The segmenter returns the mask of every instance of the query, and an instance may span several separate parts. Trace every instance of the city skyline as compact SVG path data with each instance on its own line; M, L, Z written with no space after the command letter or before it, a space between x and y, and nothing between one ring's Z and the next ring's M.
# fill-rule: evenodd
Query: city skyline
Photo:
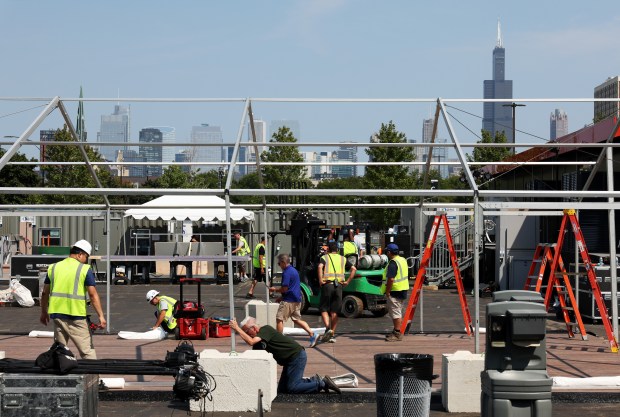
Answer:
M481 82L492 78L489 56L496 42L496 26L499 18L507 60L507 78L514 80L513 98L592 98L593 88L620 73L620 58L610 52L620 32L620 15L611 1L601 1L595 9L574 1L563 2L562 7L527 0L516 4L481 3L472 6L455 2L449 6L395 1L388 6L368 1L261 2L239 9L232 4L155 4L138 1L128 4L114 0L81 8L76 1L60 0L53 5L42 3L33 11L21 2L2 2L0 46L8 61L21 64L4 66L3 97L48 97L77 98L83 85L85 125L89 144L95 143L101 115L111 114L112 102L91 102L92 98L120 99L114 103L131 109L130 140L136 143L139 129L150 126L175 126L177 142L189 142L191 126L207 121L222 128L225 143L236 139L244 102L210 104L126 102L122 98L270 98L451 98L482 99ZM434 103L330 104L253 102L253 113L263 121L298 120L301 126L300 141L322 141L332 144L344 141L364 142L385 123L391 121L412 140L420 140L420 123L434 114ZM519 110L516 128L528 134L517 134L517 141L538 142L549 139L549 114L559 107L569 114L573 130L593 121L593 103L532 103ZM39 103L0 101L0 129L3 136L20 135L42 109ZM450 110L467 128L455 123L460 142L476 142L484 107L479 103L461 104ZM167 25L157 32L148 29L146 9L152 18L166 17ZM39 130L61 128L62 118L55 116L44 122ZM95 23L94 18L115 22L116 31L110 31ZM66 103L72 122L76 120L78 101ZM204 15L218 16L208 25L200 24ZM65 55L68 41L75 52L70 59ZM56 22L58 29L51 33L47 28L50 20ZM251 34L255 46L247 50L247 39ZM437 137L448 138L443 126ZM466 117L459 109L475 115ZM26 28L18 22L31 22Z

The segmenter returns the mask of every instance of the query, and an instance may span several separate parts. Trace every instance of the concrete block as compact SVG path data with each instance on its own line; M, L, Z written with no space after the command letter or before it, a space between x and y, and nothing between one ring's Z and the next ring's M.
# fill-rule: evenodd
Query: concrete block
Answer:
M263 301L257 300L252 300L246 303L245 310L246 316L251 316L257 319L258 323L261 325L269 325L276 328L276 314L280 303L269 303L269 305ZM284 327L294 327L293 321L289 319L284 322Z
M263 350L250 350L240 353L219 352L213 349L207 349L200 353L199 362L205 371L214 377L217 386L213 393L212 403L205 399L204 409L208 412L258 412L258 389L262 391L263 395L262 399L263 411L270 411L272 402L277 394L277 365L271 354ZM201 411L201 402L192 400L190 404L190 411Z
M484 369L484 356L481 354L475 354L468 351L458 351L453 354L442 354L442 402L446 411L451 412L462 412L481 413L481 408L480 402L481 394L481 373Z

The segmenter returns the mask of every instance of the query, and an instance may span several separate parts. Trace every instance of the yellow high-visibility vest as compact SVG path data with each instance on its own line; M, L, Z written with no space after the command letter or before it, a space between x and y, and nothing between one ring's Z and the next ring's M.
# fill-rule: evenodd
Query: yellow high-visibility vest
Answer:
M265 260L265 256L264 255L261 263L260 257L260 253L261 247L264 251L265 249L265 245L261 243L260 243L258 244L257 244L254 250L253 257L253 266L256 268L264 268L266 264Z
M85 286L85 279L90 266L82 263L74 258L69 257L59 262L48 266L48 276L50 280L50 295L48 307L48 314L52 314L56 313L79 317L86 317L87 293Z
M392 284L391 291L401 291L409 289L408 274L408 265L406 259L397 255L393 259L389 261L383 273L383 277L381 289L381 293L385 294L386 290L387 276L387 272L390 262L396 262L397 266L397 273Z
M357 247L354 242L348 241L344 241L343 248L343 254L346 258L347 255L353 254L357 254L358 252Z
M166 311L164 321L166 322L169 329L174 329L177 325L177 321L173 316L174 310L174 306L178 300L173 299L172 297L160 295L160 299L167 301L169 307ZM157 308L158 313L161 313L159 302Z
M337 278L340 282L344 282L345 276L345 271L346 259L342 256L338 254L333 253L329 253L321 257L325 264L323 278L327 281L335 281Z
M250 253L249 245L248 244L246 240L243 236L240 236L239 241L242 242L243 242L243 247L236 253L240 256L245 256Z

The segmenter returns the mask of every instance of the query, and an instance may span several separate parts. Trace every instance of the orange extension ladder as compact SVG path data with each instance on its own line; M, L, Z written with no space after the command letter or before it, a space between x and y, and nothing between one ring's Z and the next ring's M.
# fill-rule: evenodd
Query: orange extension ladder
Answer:
M440 223L443 223L450 255L451 263L455 277L463 317L467 334L471 336L473 329L472 322L466 298L455 249L449 227L446 212L437 212L435 217L423 255L406 311L403 318L403 324L400 331L403 335L413 321L415 310L418 304L423 285L425 280L426 270L430 260L436 240Z
M618 351L618 345L614 335L611 323L596 277L594 270L578 220L574 209L567 209L563 211L564 215L561 224L558 238L551 267L551 271L564 270L563 263L560 255L564 239L565 231L567 222L570 222L576 241L578 250L588 278L589 283L601 317L601 321L604 326L611 351L617 353ZM548 305L554 287L550 284L547 289L545 297L545 305ZM566 273L559 272L564 276L564 281L567 282ZM577 317L578 310L576 308L575 313ZM571 288L570 292L569 296L573 293ZM569 288L567 287L567 293Z
M567 327L567 331L569 338L574 338L574 333L573 326L578 326L582 339L587 341L587 334L577 304L569 277L564 265L562 258L559 252L556 264L557 269L553 269L556 244L538 244L534 254L533 260L524 287L525 290L530 290L538 292L542 294L544 278L547 271L547 265L549 265L548 282L545 289L545 307L548 312L551 300L551 295L555 289L558 296L563 318ZM566 301L566 295L570 303L570 307ZM536 279L535 286L531 281ZM572 312L575 322L571 317ZM535 272L538 265L538 273Z

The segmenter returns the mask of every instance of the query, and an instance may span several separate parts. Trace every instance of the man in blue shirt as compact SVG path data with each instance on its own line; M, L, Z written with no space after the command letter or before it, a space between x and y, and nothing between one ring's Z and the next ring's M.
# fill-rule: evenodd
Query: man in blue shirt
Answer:
M301 306L302 298L299 275L297 270L290 264L290 260L288 254L279 254L277 257L279 266L282 270L282 279L280 288L272 287L269 288L270 293L277 292L281 293L280 303L276 315L276 328L278 332L283 333L284 321L290 318L294 323L306 331L310 337L310 342L309 347L315 347L318 340L318 334L314 333L306 322L301 319Z

